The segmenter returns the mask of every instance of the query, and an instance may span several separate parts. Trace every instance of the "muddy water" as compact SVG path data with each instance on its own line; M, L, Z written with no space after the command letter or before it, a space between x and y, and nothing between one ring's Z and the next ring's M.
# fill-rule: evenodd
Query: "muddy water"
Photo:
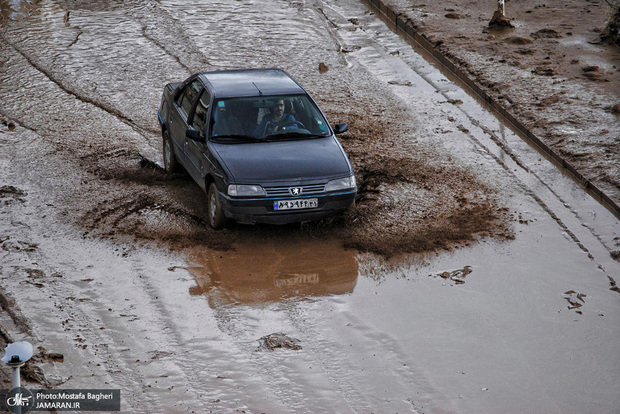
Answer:
M358 265L353 250L344 250L338 242L333 240L311 241L284 236L272 240L254 239L250 238L233 247L232 251L224 252L205 250L199 247L190 253L190 260L198 266L187 268L198 284L189 293L193 295L206 295L210 306L237 304L251 305L276 302L294 298L309 298L333 295L341 295L353 292L358 277Z
M614 412L618 405L618 295L619 265L609 254L620 245L619 222L415 53L358 2L248 1L188 2L2 2L0 115L18 126L0 125L0 215L1 284L29 323L13 335L63 354L65 363L40 363L55 388L122 388L124 412L418 412ZM162 159L155 115L162 85L201 69L280 65L302 80L330 113L351 120L352 133L342 139L362 175L366 191L359 209L341 221L291 227L236 226L218 233L208 230L201 219L204 196L187 176L166 177L155 165ZM485 238L467 226L485 219L470 206L483 199L506 211L510 238ZM347 243L394 254L408 247L424 247L424 254L383 256L342 248ZM461 240L459 249L436 251L430 241ZM289 346L265 348L266 338L277 338ZM318 71L320 61L330 68L325 73Z

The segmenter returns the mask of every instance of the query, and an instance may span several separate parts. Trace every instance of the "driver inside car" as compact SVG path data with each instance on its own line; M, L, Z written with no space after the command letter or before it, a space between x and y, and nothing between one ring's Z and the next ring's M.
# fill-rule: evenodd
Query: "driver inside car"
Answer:
M260 137L283 131L296 130L299 128L299 123L292 114L285 111L285 103L283 99L277 99L275 105L270 108L270 113L264 116L260 123L254 131L254 136Z

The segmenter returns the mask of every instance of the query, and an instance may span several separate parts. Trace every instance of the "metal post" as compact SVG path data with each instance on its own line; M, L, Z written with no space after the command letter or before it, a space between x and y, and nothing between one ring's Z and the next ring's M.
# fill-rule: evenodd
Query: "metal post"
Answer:
M6 363L12 370L12 384L15 395L9 398L14 401L9 405L12 405L12 412L20 414L22 413L21 407L24 402L23 395L21 388L20 369L21 366L33 356L33 345L25 341L20 341L14 343L8 344L5 350L5 356L0 360ZM27 401L34 397L31 395L24 399Z
M12 368L12 385L13 389L21 387L21 382L20 367L25 364L22 362L11 362L7 364ZM17 404L11 408L12 413L17 414L22 414L21 405Z
M498 11L500 12L501 16L505 16L505 0L498 0Z
M21 387L20 382L21 384L20 377L20 368L21 364L17 364L15 365L11 364L12 372L12 386L13 388L17 388Z

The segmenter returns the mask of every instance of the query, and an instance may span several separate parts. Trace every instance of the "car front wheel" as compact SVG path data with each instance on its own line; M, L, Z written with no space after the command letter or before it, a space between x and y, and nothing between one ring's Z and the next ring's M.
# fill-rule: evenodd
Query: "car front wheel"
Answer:
M217 230L223 228L227 224L227 220L224 214L220 199L219 193L215 184L216 183L211 183L209 187L208 194L208 218L209 224L213 229Z
M180 170L178 161L174 153L173 149L172 144L169 137L168 131L163 131L163 148L164 168L166 173L170 174L178 172Z

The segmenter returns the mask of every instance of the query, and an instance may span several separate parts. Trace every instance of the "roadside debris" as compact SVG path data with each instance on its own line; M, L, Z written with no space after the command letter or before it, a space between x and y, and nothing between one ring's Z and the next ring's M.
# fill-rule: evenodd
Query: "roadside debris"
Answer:
M472 273L473 267L468 265L463 268L450 271L446 271L436 274L432 274L428 276L436 278L438 277L455 282L455 284L464 284L466 276Z
M291 337L283 333L272 333L274 334L267 335L259 339L260 345L257 350L268 350L272 351L277 348L282 348L294 350L300 350L303 348L299 345L300 341L299 340Z
M585 302L584 298L588 295L581 293L579 293L573 290L570 290L564 293L564 297L569 303L568 309L577 309L581 307ZM583 313L579 310L575 311L580 314Z

